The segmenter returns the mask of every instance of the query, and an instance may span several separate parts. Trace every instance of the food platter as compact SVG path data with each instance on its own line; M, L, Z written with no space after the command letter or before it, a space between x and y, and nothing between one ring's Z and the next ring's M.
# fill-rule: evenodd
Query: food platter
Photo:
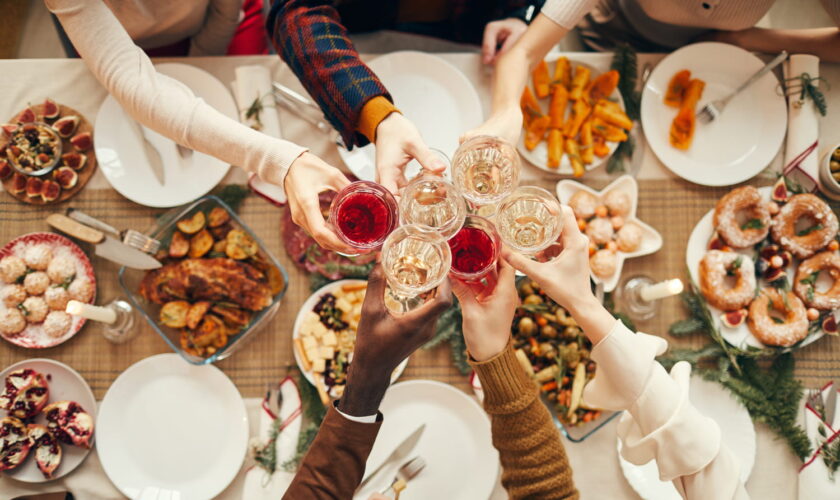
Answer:
M88 283L75 299L88 299L81 301L93 304L96 298L96 279L93 268L87 256L75 243L60 235L52 233L40 232L23 235L10 241L0 249L0 262L4 258L12 256L25 257L24 252L32 247L36 247L49 249L53 258L66 258L73 262L75 269L73 282L79 279L80 287L84 279ZM29 323L23 331L14 335L1 335L5 340L21 347L38 349L52 347L67 341L80 331L87 320L79 316L70 316L70 327L63 334L56 336L49 335L45 330L42 322L34 323ZM52 282L48 287L53 288L65 287L69 291L69 285ZM0 300L0 313L5 312L8 306ZM32 270L27 267L27 272L31 274ZM41 296L38 294L27 294L31 296ZM51 309L61 311L61 307ZM74 294L70 293L72 299Z

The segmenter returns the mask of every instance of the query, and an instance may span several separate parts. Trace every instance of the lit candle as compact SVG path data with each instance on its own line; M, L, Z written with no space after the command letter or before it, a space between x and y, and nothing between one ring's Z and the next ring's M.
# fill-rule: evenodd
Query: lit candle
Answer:
M672 279L644 286L639 291L640 297L645 301L649 302L680 294L683 290L683 282L679 279Z
M79 316L90 320L97 321L109 324L113 324L117 318L117 312L110 308L97 306L84 303L75 300L71 300L67 303L66 310L67 313L75 316Z

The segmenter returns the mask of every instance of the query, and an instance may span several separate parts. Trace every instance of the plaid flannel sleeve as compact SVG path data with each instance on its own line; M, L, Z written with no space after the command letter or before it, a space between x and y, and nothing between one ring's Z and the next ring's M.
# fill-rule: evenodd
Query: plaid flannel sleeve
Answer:
M340 133L347 147L367 145L368 139L357 130L362 109L370 99L380 96L394 102L378 78L360 59L336 11L329 0L275 0L267 18L267 29L277 52L290 67L310 94L317 102L328 120Z

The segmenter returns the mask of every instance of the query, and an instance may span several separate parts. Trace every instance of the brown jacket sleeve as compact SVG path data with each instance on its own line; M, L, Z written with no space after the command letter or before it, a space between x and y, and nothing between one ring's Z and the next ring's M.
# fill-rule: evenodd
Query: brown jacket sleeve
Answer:
M548 410L538 398L538 389L518 363L511 343L504 351L492 359L482 362L470 361L480 379L485 396L484 407L491 419L493 445L499 451L502 467L502 483L511 499L578 499L579 495L573 483L572 472L559 434L554 425Z
M370 424L354 422L342 416L330 405L318 432L295 477L282 499L292 500L351 499L363 476L366 462L381 425L381 417L377 423Z

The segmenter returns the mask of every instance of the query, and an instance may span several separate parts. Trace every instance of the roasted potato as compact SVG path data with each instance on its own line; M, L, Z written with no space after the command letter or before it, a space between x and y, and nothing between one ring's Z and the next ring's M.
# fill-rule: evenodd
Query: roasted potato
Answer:
M231 224L225 224L215 227L210 228L211 233L216 240L224 240L228 234L233 228Z
M273 265L269 265L266 273L268 280L268 284L271 290L273 295L275 295L280 292L283 288L285 284L284 278L281 272Z
M227 337L227 331L221 319L211 315L206 315L196 329L192 331L192 342L197 348L206 347L214 344L220 336Z
M211 228L215 228L224 225L230 221L230 216L228 212L224 208L220 207L214 207L210 212L208 216L208 226Z
M187 316L190 306L189 302L183 301L172 301L163 305L160 311L159 316L160 322L164 325L173 328L182 328L186 326L187 320Z
M227 248L227 243L226 239L220 239L214 243L212 252L218 254L221 256L225 256L226 246Z
M187 254L190 248L190 243L184 234L179 231L175 231L172 236L168 250L169 257L176 258L182 258Z
M211 307L211 303L207 301L201 301L192 305L186 315L186 327L190 329L195 329L199 324Z
M245 326L251 321L251 313L248 311L237 307L222 305L214 305L211 310L212 313L217 315L223 319L227 325L233 328L240 328Z
M199 232L206 226L206 218L203 212L197 211L192 217L178 221L176 225L178 229L186 234L191 235Z
M227 242L226 251L226 255L232 259L241 260L254 256L258 250L258 245L245 231L239 230L231 230L226 237Z
M190 240L189 247L189 258L199 258L205 255L213 248L214 242L213 237L207 229L202 229L199 233L195 234Z

